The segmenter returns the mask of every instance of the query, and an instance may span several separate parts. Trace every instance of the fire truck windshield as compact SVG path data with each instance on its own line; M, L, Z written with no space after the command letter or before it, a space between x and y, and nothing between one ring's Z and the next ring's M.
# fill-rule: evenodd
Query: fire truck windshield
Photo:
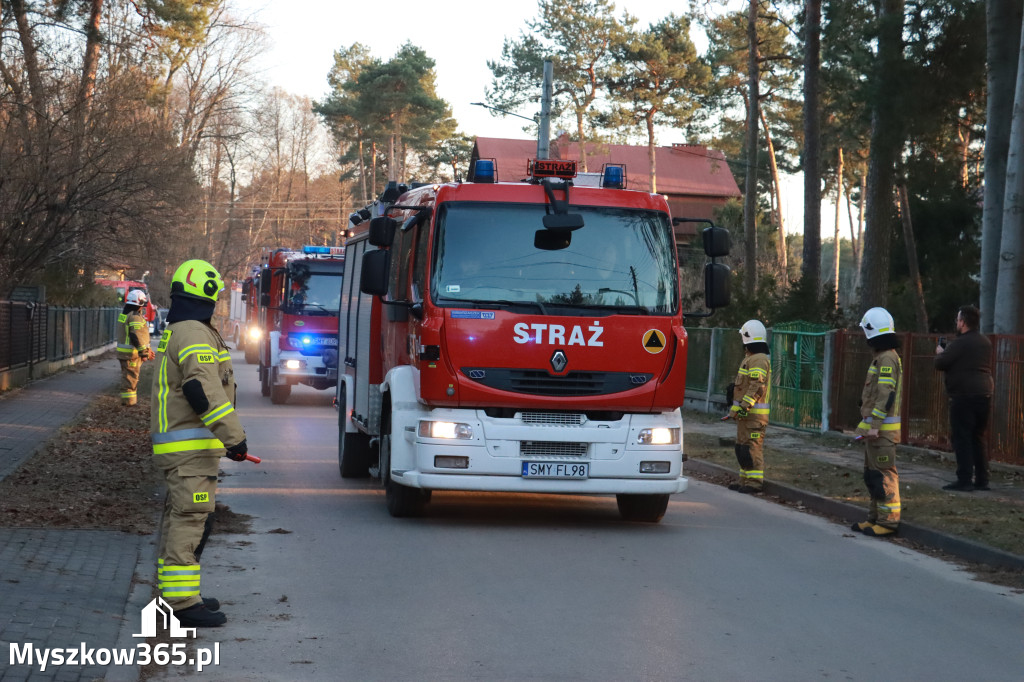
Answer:
M585 227L572 232L560 233L562 248L545 247L542 219L546 212L543 205L455 202L443 204L439 214L430 287L432 301L441 306L503 306L525 304L537 307L542 314L589 314L595 310L627 314L675 314L678 305L677 278L672 232L667 215L655 211L602 207L572 207L572 212L582 214Z
M313 315L326 314L337 315L340 305L340 286L342 271L339 269L331 272L321 272L313 271L306 277L302 278L290 277L288 284L288 307L293 312Z

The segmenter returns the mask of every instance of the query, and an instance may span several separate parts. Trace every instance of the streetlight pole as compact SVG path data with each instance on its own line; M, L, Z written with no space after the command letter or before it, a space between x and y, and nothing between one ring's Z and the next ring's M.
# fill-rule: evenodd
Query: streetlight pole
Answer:
M538 124L537 159L550 159L550 115L553 85L553 64L551 60L545 60L543 70L543 83L541 103L541 112L539 117L528 117L491 106L481 102L470 103L474 106L480 106L507 115L518 117Z

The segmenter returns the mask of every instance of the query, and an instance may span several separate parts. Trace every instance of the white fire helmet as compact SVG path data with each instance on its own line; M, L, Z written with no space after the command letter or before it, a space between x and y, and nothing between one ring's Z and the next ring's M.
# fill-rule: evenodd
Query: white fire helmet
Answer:
M868 310L864 315L859 325L863 329L867 339L871 339L879 335L895 333L895 328L894 321L890 313L885 309L881 307L875 307Z
M148 299L145 292L140 289L136 289L129 292L125 300L126 305L141 306L145 305Z
M744 345L754 343L767 343L767 334L765 326L759 320L749 320L739 329Z

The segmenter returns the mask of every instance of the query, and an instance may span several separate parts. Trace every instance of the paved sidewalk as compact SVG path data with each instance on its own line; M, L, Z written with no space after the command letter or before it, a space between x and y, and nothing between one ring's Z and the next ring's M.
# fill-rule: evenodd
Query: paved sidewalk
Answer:
M81 681L113 678L138 679L137 669L121 666L104 666L95 661L81 665L47 666L42 672L39 665L11 664L12 644L17 644L21 656L29 643L35 650L58 648L110 649L134 645L124 633L139 631L138 589L133 596L133 578L140 559L149 567L152 538L113 531L91 530L54 530L42 528L0 528L0 682L36 680ZM44 379L40 379L0 397L0 480L16 470L98 395L115 387L119 378L119 364L115 358L101 358Z

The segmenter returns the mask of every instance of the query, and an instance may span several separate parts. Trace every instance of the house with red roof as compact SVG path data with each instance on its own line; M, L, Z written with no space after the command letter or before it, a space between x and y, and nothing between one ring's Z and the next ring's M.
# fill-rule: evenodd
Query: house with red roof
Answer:
M674 144L656 147L656 191L666 197L673 217L713 219L715 210L733 198L741 198L741 193L722 152L699 145ZM605 164L620 164L626 167L627 189L647 191L650 187L648 147L587 142L586 147L586 169L590 172L600 172ZM531 140L477 137L474 144L470 165L478 159L495 159L499 181L517 181L527 177L527 161L536 157L537 141ZM583 170L580 142L571 141L564 135L550 143L550 158L580 161L579 170ZM675 226L677 238L687 238L698 231L699 224L685 223Z

